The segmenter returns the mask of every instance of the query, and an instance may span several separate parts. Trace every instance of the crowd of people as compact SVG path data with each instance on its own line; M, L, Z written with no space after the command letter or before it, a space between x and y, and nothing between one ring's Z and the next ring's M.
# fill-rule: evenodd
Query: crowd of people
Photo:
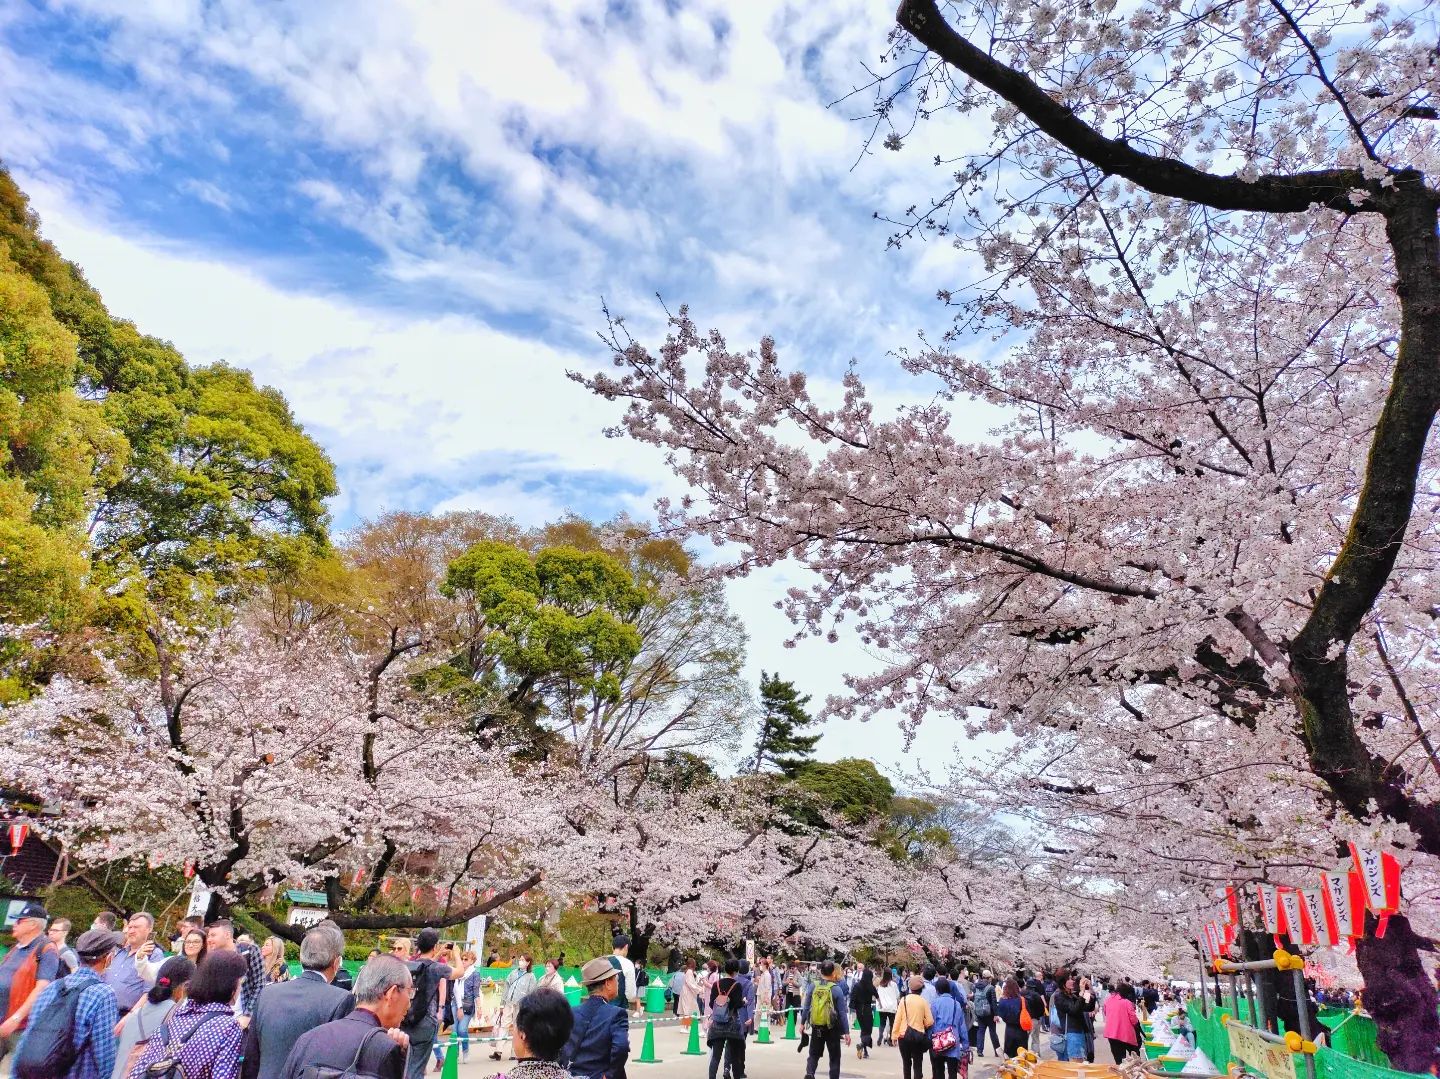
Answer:
M1161 1001L1162 989L1148 982L1092 985L1091 979L1060 972L1044 980L1021 973L999 980L987 969L975 977L961 967L909 969L855 965L784 963L761 957L753 973L745 960L699 964L691 960L672 973L669 989L676 1015L693 1016L706 1024L713 1079L723 1058L727 1079L744 1079L745 1041L762 1014L775 1024L788 1012L796 1013L802 1051L808 1048L805 1079L814 1079L822 1056L827 1058L830 1079L839 1079L842 1046L851 1046L862 1060L878 1045L898 1048L905 1079L920 1079L928 1061L931 1079L954 1079L967 1072L972 1054L1013 1056L1022 1048L1052 1052L1059 1061L1094 1061L1096 1033L1108 1039L1115 1061L1140 1050L1142 1018ZM731 1018L739 1014L739 1032Z
M105 913L71 944L71 924L28 902L14 924L15 945L0 962L0 1060L9 1055L14 1079L141 1079L176 1067L203 1079L302 1079L328 1068L391 1079L417 1079L441 1059L451 1037L465 1058L485 978L475 956L427 929L384 954L374 950L352 981L343 969L344 934L328 920L306 931L300 946L300 975L291 978L282 940L272 937L257 945L225 920L179 922L168 954L154 941L154 918L140 911L122 923ZM905 1078L956 1079L965 1076L972 1054L1051 1050L1060 1060L1094 1060L1096 1034L1107 1038L1116 1061L1138 1051L1141 1019L1162 999L1160 987L1120 980L1113 986L1062 972L1046 979L928 966L919 969L741 959L685 961L673 954L666 991L676 1015L701 1025L709 1051L709 1079L745 1079L747 1044L761 1023L782 1023L793 1012L809 1079L826 1057L829 1079L838 1079L845 1046L863 1058L880 1046L897 1048ZM516 956L499 992L491 1059L510 1059L509 1079L627 1079L630 1001L639 1002L645 976L628 955L629 939L617 934L611 952L581 967L582 999L573 1007L565 997L556 958L536 973L527 954Z
M426 929L384 954L375 949L352 980L343 967L344 934L333 922L323 921L306 932L299 949L300 975L291 978L282 940L272 937L258 945L221 918L204 926L194 918L177 924L169 954L154 941L155 919L143 911L120 923L104 913L71 944L71 925L32 901L21 908L13 925L14 945L0 961L0 1056L16 1079L140 1079L159 1074L199 1079L306 1079L311 1075L356 1074L389 1079L417 1079L442 1058L442 1039L449 1035L468 1056L470 1026L480 998L481 975L475 954L441 941L438 930ZM627 1000L638 999L639 973L627 955L629 940L617 936L612 954L592 960L581 969L586 998L573 1008L564 993L555 959L537 976L526 956L518 956L504 983L492 1059L510 1058L509 1079L557 1079L562 1076L622 1079L629 1052Z

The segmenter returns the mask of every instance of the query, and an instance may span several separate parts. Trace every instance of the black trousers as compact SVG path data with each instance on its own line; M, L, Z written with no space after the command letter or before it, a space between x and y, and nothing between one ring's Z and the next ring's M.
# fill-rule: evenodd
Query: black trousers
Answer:
M1114 1062L1118 1064L1128 1055L1132 1054L1139 1055L1138 1046L1113 1038L1108 1039Z
M896 1013L892 1011L880 1011L880 1028L878 1036L878 1041L882 1043L893 1033L893 1025Z
M903 1071L903 1079L924 1079L924 1066L926 1058L929 1054L928 1047L925 1043L913 1045L909 1044L902 1039L899 1045Z
M874 1025L874 1010L872 1006L857 1007L857 1016L861 1038L860 1045L867 1049L873 1046L872 1036Z
M1011 1025L1007 1023L1005 1033L1003 1055L1008 1058L1013 1058L1019 1050L1026 1047L1029 1039L1029 1033L1020 1028L1018 1023Z
M959 1059L931 1052L930 1056L932 1079L957 1079L959 1064Z
M997 1029L995 1017L992 1016L986 1019L977 1021L976 1025L971 1027L970 1042L980 1056L984 1056L985 1044L985 1035L987 1031L997 1054L1002 1046Z
M739 1039L718 1039L710 1044L711 1056L709 1067L709 1079L715 1079L721 1062L722 1052L726 1058L726 1070L733 1079L745 1079L745 1062L746 1040L740 1037Z
M810 1043L805 1075L807 1079L815 1079L819 1059L823 1052L829 1051L828 1071L830 1079L839 1079L841 1066L842 1032L839 1024L833 1022L827 1026L818 1028L812 1027L810 1031Z

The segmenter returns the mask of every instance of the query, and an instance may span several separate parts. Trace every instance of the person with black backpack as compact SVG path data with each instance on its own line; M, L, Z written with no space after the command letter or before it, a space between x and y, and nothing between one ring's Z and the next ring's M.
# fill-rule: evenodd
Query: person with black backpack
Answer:
M120 1016L115 994L102 978L121 939L119 934L102 930L89 930L74 945L80 964L76 971L47 985L31 1010L29 1021L18 1043L11 1067L12 1079L109 1079L114 1067L116 1044L114 1029Z
M208 1079L239 1079L243 1054L244 1031L232 1007L247 971L247 959L236 950L209 951L187 984L187 999L168 1014L150 1040L131 1072L133 1079L181 1079L186 1076Z
M715 1079L724 1054L725 1059L725 1072L733 1079L745 1079L746 1023L746 1000L744 987L739 979L740 961L733 958L726 961L723 975L712 989L709 997L710 1017L706 1040L711 1052L709 1079Z
M440 939L440 932L433 928L424 928L416 936L416 956L407 964L415 991L401 1028L409 1040L409 1055L406 1066L406 1079L422 1079L440 1028L440 1015L445 1002L445 992L451 968L436 959Z

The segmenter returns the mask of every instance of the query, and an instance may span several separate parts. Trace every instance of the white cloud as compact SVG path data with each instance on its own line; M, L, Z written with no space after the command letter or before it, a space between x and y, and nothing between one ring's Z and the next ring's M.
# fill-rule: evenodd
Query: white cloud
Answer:
M74 69L5 44L23 17L0 14L0 63L19 77L0 83L0 114L9 156L62 252L81 263L115 312L176 343L193 361L230 360L280 388L337 462L345 485L336 516L369 516L391 507L482 508L538 523L589 497L643 516L677 484L654 451L601 435L619 411L564 379L565 368L598 369L608 358L594 337L602 295L648 339L662 317L651 294L681 303L743 350L773 332L786 361L811 370L818 391L833 390L836 368L855 356L883 410L916 394L884 352L946 322L932 295L970 269L941 244L889 251L871 213L935 194L934 155L955 156L921 125L902 154L874 153L852 172L864 131L849 121L867 102L825 109L859 83L885 43L891 8L864 0L831 3L635 0L620 7L605 0L320 0L298 5L255 5L235 0L66 0L55 9L92 32L95 55ZM731 600L751 630L751 670L777 669L820 700L842 689L840 674L874 665L853 642L781 648L791 629L771 604L790 566L731 585ZM167 230L154 214L138 224L131 189L144 179L160 188L157 205L183 197L218 211L237 237L247 214L273 246ZM901 760L900 733L877 723L827 731L823 753ZM371 266L331 280L322 226L358 236L380 253ZM921 729L920 754L937 763L948 757L952 727L938 720ZM222 163L218 173L185 172L200 161Z

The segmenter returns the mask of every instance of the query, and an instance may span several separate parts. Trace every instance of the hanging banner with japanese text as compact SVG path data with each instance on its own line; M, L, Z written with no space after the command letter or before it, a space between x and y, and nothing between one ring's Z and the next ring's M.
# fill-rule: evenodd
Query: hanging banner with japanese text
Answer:
M1360 875L1368 908L1377 916L1376 937L1384 937L1389 916L1398 912L1400 908L1400 866L1395 857L1387 853L1361 848L1351 842L1350 847L1356 873Z

